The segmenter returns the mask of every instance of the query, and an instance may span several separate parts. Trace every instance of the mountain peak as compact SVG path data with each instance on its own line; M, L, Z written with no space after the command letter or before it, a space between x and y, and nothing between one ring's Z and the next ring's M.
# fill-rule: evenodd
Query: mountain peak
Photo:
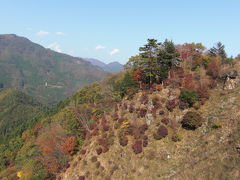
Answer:
M89 62L93 65L97 66L108 72L115 73L121 72L123 69L123 65L116 61L112 62L111 62L107 64L97 59L91 58L84 58L84 60Z

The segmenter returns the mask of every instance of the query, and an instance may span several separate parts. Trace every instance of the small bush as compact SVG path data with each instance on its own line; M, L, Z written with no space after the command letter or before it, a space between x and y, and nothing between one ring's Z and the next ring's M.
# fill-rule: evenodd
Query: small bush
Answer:
M78 180L85 180L85 176L79 176Z
M182 121L181 122L183 128L191 130L195 130L196 129L202 125L203 121L202 116L201 118L200 114L197 113L192 111L188 111L190 112L187 112L184 116Z
M126 111L128 107L127 103L126 102L125 104L124 102L123 107Z
M143 140L148 140L148 136L146 135L144 135L143 138Z
M81 149L80 152L80 154L84 155L85 153L86 155L86 150L85 149Z
M98 135L98 128L96 128L94 129L93 130L91 133L91 136L95 136Z
M215 129L222 128L222 123L220 122L215 122L212 124L212 128Z
M169 100L166 104L166 108L171 112L172 112L174 108L178 105L178 103L177 99L172 99L174 100Z
M162 110L160 110L159 113L159 115L164 115L166 113Z
M143 117L141 118L145 117L145 116L147 112L147 110L143 108L141 108L139 113L140 117Z
M131 103L129 108L129 112L132 113L133 113L135 109L134 108L133 103Z
M147 129L148 129L148 125L146 124L144 124L140 126L139 129L140 134L144 134Z
M176 142L181 141L181 138L178 134L174 133L172 137L172 141Z
M125 135L121 134L120 136L119 134L119 142L121 146L126 146L128 143L128 139Z
M147 104L148 102L148 94L147 93L143 93L141 96L140 101L141 104Z
M109 125L105 124L103 126L103 130L106 131L108 131L110 127Z
M135 154L141 153L142 151L142 140L137 140L137 142L136 140L132 146L132 148Z
M125 119L123 118L119 118L118 121L118 123L121 123L125 121Z
M147 147L148 143L148 140L143 140L143 147Z
M160 121L166 125L169 124L170 120L169 118L164 118Z
M161 106L159 102L160 100L158 96L155 96L152 100L154 108L157 109Z
M98 161L97 160L95 167L96 165L97 170L100 166L102 164Z
M181 102L185 103L190 107L192 107L194 103L198 100L199 96L198 96L197 92L196 92L192 90L182 89L181 92L180 97L179 97Z
M114 125L114 129L118 129L121 125L119 122L116 122Z
M115 112L112 116L113 121L117 121L119 118L117 113Z
M188 108L188 104L181 101L180 101L179 105L179 109L183 110Z
M168 134L168 129L164 126L161 125L158 129L156 133L154 133L153 137L154 135L154 139L159 140L166 137Z
M152 110L152 114L155 119L157 116L157 108L154 107Z
M97 161L97 157L95 156L94 155L91 159L92 162L96 162Z
M102 152L102 148L100 147L96 149L97 154L100 155Z
M105 153L108 151L109 151L109 147L105 145L105 146L102 147L102 152Z

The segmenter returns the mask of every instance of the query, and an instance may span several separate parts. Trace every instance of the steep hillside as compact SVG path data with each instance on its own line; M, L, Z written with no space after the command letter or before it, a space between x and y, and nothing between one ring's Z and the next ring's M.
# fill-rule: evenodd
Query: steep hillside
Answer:
M68 180L81 179L188 179L240 179L240 173L238 168L240 164L239 152L240 148L239 135L240 79L239 75L240 69L239 58L230 58L218 56L218 51L222 52L224 48L217 50L216 55L210 55L203 51L204 47L200 44L187 44L175 46L172 41L167 40L163 43L157 44L157 40L149 39L147 44L140 48L141 53L131 58L125 67L128 71L115 74L110 74L101 82L88 85L81 89L75 94L35 119L36 123L34 127L25 131L6 147L1 147L2 159L0 179L64 179Z
M81 150L71 163L69 168L65 172L60 175L59 179L73 180L84 179L148 179L226 179L240 179L240 158L239 154L240 142L240 129L239 121L240 115L239 111L240 107L240 88L237 89L225 91L219 90L214 90L210 92L210 99L199 109L190 108L183 111L176 107L170 112L166 107L169 100L178 97L180 91L171 89L164 89L160 92L156 92L147 95L145 105L143 102L143 93L139 93L131 100L125 100L118 105L115 110L105 116L105 119L101 119L95 129L99 129L97 133L92 132L83 145ZM184 114L190 111L196 111L203 117L204 121L203 125L195 131L183 129L179 126ZM138 109L149 109L153 101L159 108L154 117L148 116L141 116ZM168 128L165 133L162 129L162 137L159 138L155 137L155 133L160 126ZM150 120L150 125L145 124Z
M0 35L0 87L13 88L18 89L38 99L42 102L49 104L55 104L72 94L84 85L97 81L102 79L106 74L102 69L92 65L90 63L78 58L72 57L68 55L55 52L49 49L46 49L39 45L32 42L25 38L10 34L8 35Z
M38 117L47 109L37 101L31 97L26 95L22 92L9 89L1 89L0 92L0 171L7 166L11 166L14 160L16 154L23 145L23 142L21 138L23 132L27 130L32 128L37 122Z
M36 123L31 121L34 117L45 109L42 105L31 97L26 95L23 93L19 91L15 91L10 89L1 89L0 92L0 144L7 142L11 138L21 134L27 127L31 127L31 123L32 124Z
M67 99L45 112L41 114L34 119L33 127L28 129L21 134L7 145L0 146L0 179L18 179L20 176L25 179L55 179L57 173L68 166L68 162L72 159L72 157L80 148L84 140L86 132L81 122L81 118L83 115L93 122L92 113L97 116L101 115L103 111L110 109L109 103L104 100L107 95L103 95L102 91L99 84L92 84L83 88L72 97ZM32 114L22 110L22 113L26 113L30 115ZM20 114L14 118L21 117L25 117ZM5 136L12 134L7 132ZM98 103L95 105L91 104L94 102ZM12 112L16 112L18 108L14 106L17 109ZM27 100L23 101L27 103ZM21 125L24 125L23 121Z

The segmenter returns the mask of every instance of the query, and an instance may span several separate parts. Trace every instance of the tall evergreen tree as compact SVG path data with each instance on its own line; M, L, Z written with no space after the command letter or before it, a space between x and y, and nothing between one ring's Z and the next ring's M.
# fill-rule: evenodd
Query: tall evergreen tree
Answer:
M159 76L159 81L162 81L168 77L168 73L170 69L176 67L180 65L181 59L179 54L176 50L175 46L173 42L166 39L164 43L162 44L158 54L157 62L160 66L161 68Z
M141 59L140 63L139 64L142 69L145 76L145 80L148 85L149 83L149 87L150 87L152 83L156 80L157 70L158 72L157 66L158 68L157 60L157 56L159 49L160 43L158 43L156 39L148 39L148 43L144 45L145 46L139 48Z
M209 54L212 56L217 56L221 57L223 61L227 58L227 55L225 50L225 46L220 42L219 42L215 45L217 46L212 47L209 51Z

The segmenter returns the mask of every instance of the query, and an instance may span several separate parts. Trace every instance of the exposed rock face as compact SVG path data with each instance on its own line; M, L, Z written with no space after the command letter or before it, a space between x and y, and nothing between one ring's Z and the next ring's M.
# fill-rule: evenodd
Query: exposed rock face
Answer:
M224 85L223 89L226 90L230 90L236 88L239 83L239 78L238 74L240 74L235 70L228 70L230 71L223 72L221 76L221 79L225 80L224 81Z
M238 83L237 79L232 79L228 77L227 78L224 85L224 90L230 90L236 88L236 87Z
M154 107L153 104L152 100L150 100L147 107L147 112L145 118L147 125L150 125L154 118L153 117L152 112Z

